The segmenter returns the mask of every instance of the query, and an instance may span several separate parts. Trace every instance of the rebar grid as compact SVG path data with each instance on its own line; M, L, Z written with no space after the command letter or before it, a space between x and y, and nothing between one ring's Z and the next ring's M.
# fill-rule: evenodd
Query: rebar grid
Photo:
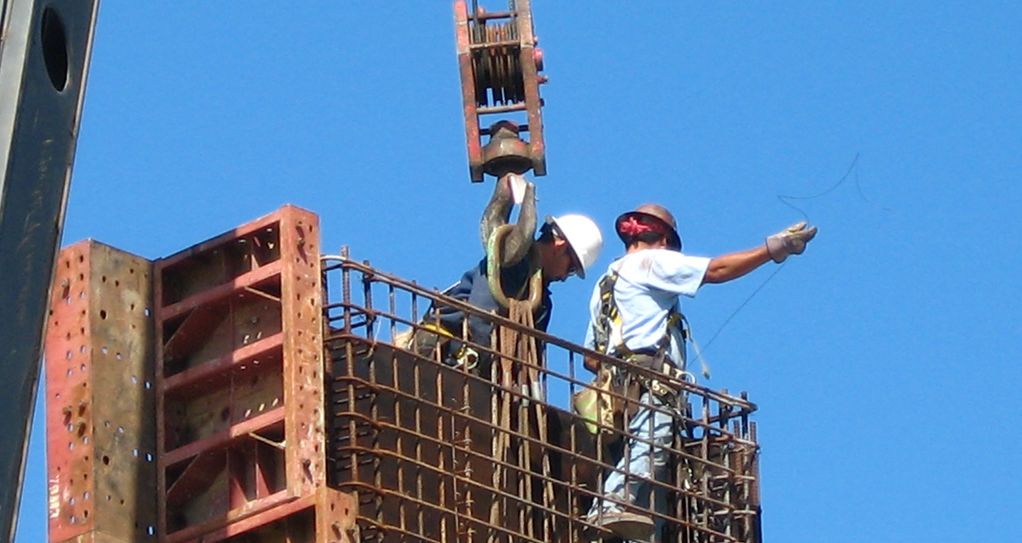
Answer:
M611 535L585 517L594 499L618 502L602 495L603 482L616 465L625 443L643 442L622 432L628 422L590 434L581 418L566 407L572 394L591 387L586 376L576 376L576 367L586 356L640 374L652 372L529 328L393 276L375 271L369 264L345 260L324 268L325 309L328 325L326 350L333 367L328 450L332 486L359 492L362 539L390 541L576 541ZM667 508L643 509L621 503L617 504L664 522L656 541L749 543L759 541L758 450L751 414L757 409L743 394L738 397L680 381L671 384L684 391L676 408L644 407L673 416L676 434L667 452L667 476L656 480L625 474L667 494ZM492 321L496 336L505 328L536 338L541 346L540 365L515 359L516 367L541 375L542 393L503 385L494 373L445 365L440 347L429 357L411 351L408 337L433 330L421 315L429 305L450 307ZM540 406L548 427L516 433L491 418L496 397L509 399L520 412ZM498 360L500 353L490 346L464 341L484 360ZM510 442L519 460L497 458L494 442ZM552 525L552 539L538 539L532 525ZM553 503L535 499L544 487L553 487Z

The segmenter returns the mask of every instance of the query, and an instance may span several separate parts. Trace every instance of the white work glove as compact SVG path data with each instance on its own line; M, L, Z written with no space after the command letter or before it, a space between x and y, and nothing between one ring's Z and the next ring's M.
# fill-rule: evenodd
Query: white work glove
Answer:
M526 188L533 184L526 180L526 178L521 175L512 173L506 175L509 184L513 202L517 205L521 205L525 198Z
M806 244L813 239L817 232L816 226L809 227L805 221L795 224L776 234L769 236L766 240L766 244L768 252L773 261L777 263L783 262L788 256L793 254L797 255L802 253L805 249Z

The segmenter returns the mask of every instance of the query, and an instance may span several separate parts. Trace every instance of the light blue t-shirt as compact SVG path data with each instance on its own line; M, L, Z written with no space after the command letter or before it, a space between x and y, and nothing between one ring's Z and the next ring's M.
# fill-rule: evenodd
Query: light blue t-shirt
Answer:
M679 294L693 298L701 285L711 258L688 256L676 251L665 249L646 249L625 255L612 263L607 272L616 271L618 276L614 289L614 297L622 322L621 336L627 349L634 351L657 347L666 332L668 318L672 308L680 309ZM598 321L600 306L600 290L598 282L593 292L590 303L590 323L586 334L585 347L594 348L593 325ZM672 330L669 357L684 370L684 341L677 326Z

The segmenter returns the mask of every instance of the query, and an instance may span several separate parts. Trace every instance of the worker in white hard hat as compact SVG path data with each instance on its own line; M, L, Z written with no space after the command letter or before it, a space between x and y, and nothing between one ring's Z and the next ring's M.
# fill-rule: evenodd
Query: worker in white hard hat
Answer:
M621 215L614 224L627 253L612 263L595 288L590 305L591 318L586 340L588 348L625 360L628 364L610 368L599 367L591 358L586 360L586 368L599 374L596 383L615 383L616 391L629 398L629 409L620 409L628 435L622 456L616 467L607 474L603 487L603 498L595 500L586 520L593 525L603 527L625 540L648 541L662 522L651 513L667 515L664 480L675 424L672 410L678 414L686 403L676 382L695 379L685 369L685 342L690 336L678 301L681 294L692 298L705 283L724 283L743 276L771 261L781 264L788 256L801 254L818 229L801 222L765 239L765 243L756 247L711 258L684 255L675 219L663 205L647 204ZM592 406L611 395L593 393L595 387L575 396L575 409L595 427L596 418L603 426L613 425L613 410L623 405L592 410Z
M500 289L506 298L525 299L531 296L539 296L533 312L535 328L546 331L552 307L549 285L576 276L583 278L598 258L603 244L601 232L596 223L584 215L572 214L547 217L536 238L535 186L520 175L508 174L499 179L481 222L481 237L488 254L479 263L464 273L460 281L444 292L449 296L467 302L485 311L507 315L506 309L491 289L490 271L498 268ZM477 315L468 315L454 307L433 305L422 322L428 333L416 332L412 348L422 356L432 356L440 342L442 359L450 365L487 363L487 357L481 357L472 344L489 346L492 328L491 321ZM507 224L513 207L516 203L520 205L518 220L499 236L495 236L497 230ZM489 368L482 367L479 374L489 375ZM534 284L537 270L541 275L541 282ZM530 292L538 287L539 293Z

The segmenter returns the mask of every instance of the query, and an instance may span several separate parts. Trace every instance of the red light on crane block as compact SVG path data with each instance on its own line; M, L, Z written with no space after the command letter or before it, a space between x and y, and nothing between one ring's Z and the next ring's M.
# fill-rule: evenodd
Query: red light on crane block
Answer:
M510 172L523 173L531 169L537 177L547 174L541 109L543 102L539 95L539 85L546 82L546 77L539 74L543 67L543 56L533 31L530 0L511 0L508 11L486 12L473 0L471 13L464 0L454 2L457 50L461 79L470 175L473 182L482 182L485 173L498 177ZM528 141L521 137L524 132L529 134ZM484 145L482 138L487 136L488 140Z

